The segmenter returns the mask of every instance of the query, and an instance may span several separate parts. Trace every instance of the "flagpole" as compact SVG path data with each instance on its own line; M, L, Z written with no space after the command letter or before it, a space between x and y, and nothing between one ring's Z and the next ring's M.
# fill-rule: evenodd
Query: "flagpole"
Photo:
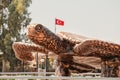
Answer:
M55 24L54 22L55 26L55 34L56 32L56 17L55 20Z
M64 21L63 21L59 19L55 18L55 34L56 32L56 25L59 25L64 26Z
M55 34L56 32L56 23L55 25Z

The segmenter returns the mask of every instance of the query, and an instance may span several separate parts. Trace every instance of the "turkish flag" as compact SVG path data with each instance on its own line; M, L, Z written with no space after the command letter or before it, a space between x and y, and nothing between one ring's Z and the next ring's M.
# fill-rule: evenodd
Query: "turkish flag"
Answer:
M55 24L58 25L64 26L64 21L63 21L59 19L55 19Z

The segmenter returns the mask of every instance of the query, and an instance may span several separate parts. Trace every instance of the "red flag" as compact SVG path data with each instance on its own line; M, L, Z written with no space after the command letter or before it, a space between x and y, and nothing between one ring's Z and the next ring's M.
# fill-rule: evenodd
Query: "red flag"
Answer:
M64 21L63 21L59 19L55 19L55 24L58 25L64 26Z

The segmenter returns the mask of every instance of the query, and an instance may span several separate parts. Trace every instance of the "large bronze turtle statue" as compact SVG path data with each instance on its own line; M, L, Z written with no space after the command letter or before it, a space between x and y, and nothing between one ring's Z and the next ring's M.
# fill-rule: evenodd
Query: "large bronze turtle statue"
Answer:
M13 49L17 58L21 60L28 61L32 61L34 58L32 54L32 52L38 52L46 54L49 54L49 52L53 52L52 53L57 55L58 56L57 60L58 64L57 63L56 73L58 72L60 73L56 75L66 76L70 76L71 71L76 71L80 73L83 72L88 72L93 71L97 68L94 66L95 62L97 63L96 67L98 65L102 65L101 68L102 76L108 77L110 76L114 77L118 77L119 75L119 69L120 61L119 63L120 51L120 45L113 43L95 39L89 38L74 34L66 32L60 32L57 34L56 34L52 32L44 26L40 24L32 24L27 26L28 30L27 34L28 38L35 44L30 44L19 42L14 42L13 45ZM85 62L83 61L86 60ZM112 70L109 70L110 69Z

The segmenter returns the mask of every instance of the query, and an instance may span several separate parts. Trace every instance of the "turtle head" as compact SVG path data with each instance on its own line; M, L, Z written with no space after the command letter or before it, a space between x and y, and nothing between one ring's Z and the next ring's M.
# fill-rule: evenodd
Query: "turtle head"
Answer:
M39 24L30 24L32 25L28 25L27 28L28 29L27 34L28 38L35 43L38 44L38 40L40 42L41 41L42 42L45 37L45 30L43 25Z

